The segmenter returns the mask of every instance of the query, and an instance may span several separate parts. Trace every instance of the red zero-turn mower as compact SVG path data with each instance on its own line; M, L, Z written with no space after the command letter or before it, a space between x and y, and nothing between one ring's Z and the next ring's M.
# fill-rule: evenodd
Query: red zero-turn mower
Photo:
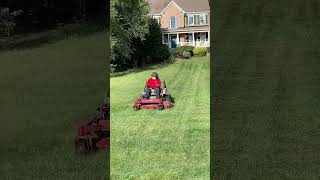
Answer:
M161 90L160 97L160 99L156 99L156 97L155 93L152 92L149 98L150 99L145 99L143 96L139 97L135 102L134 100L133 106L134 110L147 109L156 109L161 110L171 108L173 107L174 99L171 95L167 93L167 90L164 82L164 86ZM145 93L144 91L143 94Z
M105 150L109 148L110 144L109 137L110 139L110 123L109 119L110 115L109 110L110 110L109 106L109 102L97 108L97 112L94 114L86 117L87 122L83 124L78 127L78 132L77 136L75 140L75 148L77 153L85 154L93 151L100 150Z

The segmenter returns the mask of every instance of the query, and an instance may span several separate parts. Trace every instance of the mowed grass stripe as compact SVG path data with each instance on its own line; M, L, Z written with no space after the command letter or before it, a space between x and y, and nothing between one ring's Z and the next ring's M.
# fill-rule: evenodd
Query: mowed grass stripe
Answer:
M139 179L181 179L196 178L209 179L209 131L209 87L209 57L205 57L184 61L180 61L160 69L152 69L145 71L111 79L111 140L112 144L111 153L111 170L112 178L117 179L126 179L130 178ZM153 71L157 71L160 75L161 79L166 81L170 92L176 99L175 108L162 111L153 110L133 111L132 106L135 97L142 92L145 81ZM131 88L121 88L123 83L127 81ZM203 103L194 104L199 100ZM200 81L204 79L208 81Z
M46 44L41 47L22 50L4 51L0 52L0 91L0 119L1 123L0 130L0 151L1 155L0 162L0 179L103 179L107 177L108 160L105 152L98 153L87 157L76 155L74 149L74 139L77 128L76 122L79 117L95 111L95 109L104 99L106 82L104 61L106 48L105 39L105 32L100 32L89 36L67 39L51 44Z
M299 1L283 1L275 3L271 1L244 1L240 3L229 1L220 2L216 1L216 27L220 31L216 32L216 56L213 68L215 72L214 77L215 81L214 88L215 113L214 126L214 154L215 158L214 165L215 179L319 179L319 161L320 157L318 151L320 146L319 137L319 91L320 86L319 39L319 24L317 20L320 13L315 11L319 7L316 1L303 2ZM255 12L257 6L262 8L262 13ZM236 10L231 18L228 14L232 9ZM254 15L260 14L260 18ZM223 6L221 11L219 6Z

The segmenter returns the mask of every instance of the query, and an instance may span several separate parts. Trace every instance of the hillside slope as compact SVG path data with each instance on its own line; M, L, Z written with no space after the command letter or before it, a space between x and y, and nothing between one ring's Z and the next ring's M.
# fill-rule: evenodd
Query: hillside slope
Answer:
M42 47L23 50L0 52L0 133L0 179L62 179L103 179L107 176L108 160L105 152L100 153L87 157L76 155L74 149L74 138L77 132L76 123L78 118L89 113L95 112L96 108L103 101L106 90L105 53L107 47L105 41L105 31L85 37L62 40L53 44L43 45Z
M191 60L180 61L161 68L152 69L119 77L111 78L111 172L111 179L187 179L192 178L209 179L209 164L210 100L209 57L195 58ZM158 71L160 79L165 80L169 91L175 98L176 102L174 108L161 111L155 110L148 110L134 111L132 107L133 102L137 96L141 95L146 81L150 76L152 71Z
M214 83L212 83L214 104L212 105L215 116L213 123L213 130L214 138L212 139L214 151L212 155L214 159L212 172L215 174L214 179L318 179L320 166L319 148L320 148L319 114L320 104L320 47L319 29L320 5L317 0L303 1L294 0L274 1L263 0L259 1L240 1L226 0L214 2L214 23L215 29L214 33L215 55L212 67Z

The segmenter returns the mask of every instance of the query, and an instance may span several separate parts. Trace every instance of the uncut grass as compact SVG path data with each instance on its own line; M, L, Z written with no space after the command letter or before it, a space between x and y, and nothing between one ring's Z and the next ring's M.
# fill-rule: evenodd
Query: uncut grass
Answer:
M237 3L230 1L216 1L215 34L216 53L213 67L214 75L213 89L214 109L214 136L213 141L214 155L213 169L214 179L318 179L320 174L319 150L320 146L319 119L320 98L319 94L320 90L319 31L320 26L318 20L319 14L317 1L283 1L279 2L267 1L244 1Z
M85 157L75 155L74 146L74 138L76 134L77 119L82 116L95 111L96 106L103 102L106 90L105 54L106 50L105 37L106 32L100 32L86 37L63 40L53 44L48 44L41 47L26 50L8 51L0 52L0 103L0 144L0 179L102 179L107 176L108 160L105 152L99 153Z
M195 58L191 60L179 61L166 67L130 74L119 77L111 78L111 140L112 144L111 153L111 179L191 179L195 178L204 179L209 179L209 151L210 115L209 86L210 82L209 75L209 57ZM176 101L174 108L161 111L155 110L149 110L133 111L132 104L136 97L141 94L146 80L154 70L160 74L160 79L165 80L169 91L174 97Z

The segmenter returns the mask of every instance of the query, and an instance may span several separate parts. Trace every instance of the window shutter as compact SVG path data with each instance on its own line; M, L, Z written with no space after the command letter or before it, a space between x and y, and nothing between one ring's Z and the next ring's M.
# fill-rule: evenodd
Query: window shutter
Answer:
M200 23L200 15L197 15L198 26Z
M178 19L179 18L175 17L176 24L176 28L178 28Z
M195 19L196 23L194 24L199 25L200 23L200 19L199 18L200 16L199 15L195 15Z
M208 24L208 15L207 13L205 17L206 19L206 24Z
M188 16L185 16L185 26L189 26L188 25L189 22L187 21L189 21Z

